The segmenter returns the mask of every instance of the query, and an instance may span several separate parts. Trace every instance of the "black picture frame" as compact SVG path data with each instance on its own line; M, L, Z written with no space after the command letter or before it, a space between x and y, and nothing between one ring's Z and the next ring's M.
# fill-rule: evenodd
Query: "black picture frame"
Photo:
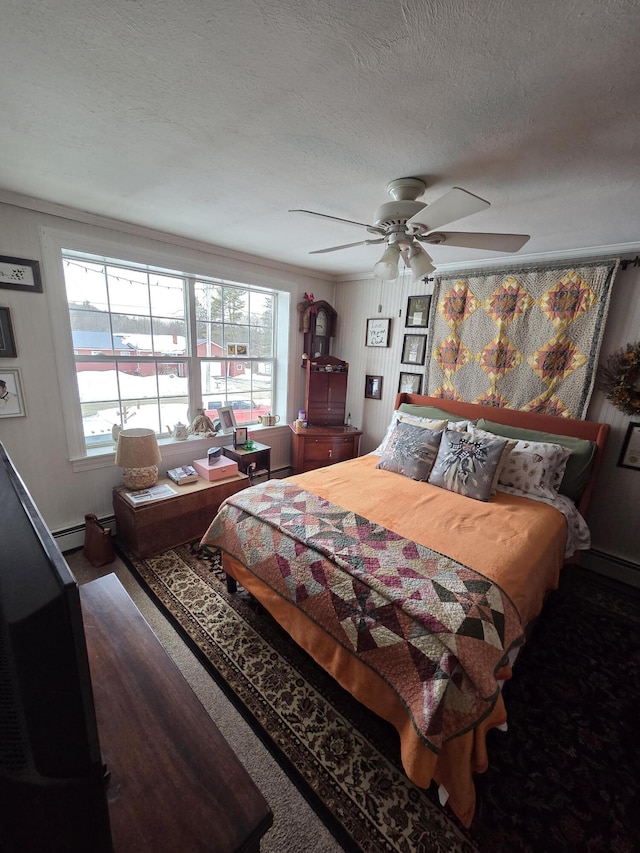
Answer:
M391 320L390 318L380 318L376 317L367 319L366 336L366 347L389 347L389 339Z
M233 435L233 443L234 449L239 447L243 447L246 443L248 439L248 428L244 427L235 427Z
M630 422L624 439L617 466L634 470L640 470L640 422Z
M364 398L380 400L382 397L382 388L383 376L379 375L366 375Z
M13 358L17 357L17 352L9 308L0 308L0 358Z
M404 338L401 364L424 365L426 352L426 335L405 334Z
M32 292L43 292L42 282L40 272L40 266L38 261L8 256L0 256L0 288Z
M417 296L408 296L405 327L413 328L428 328L431 297L430 295L421 295Z
M401 371L400 374L398 388L398 393L404 392L409 393L419 394L422 381L422 374L418 374L410 372Z

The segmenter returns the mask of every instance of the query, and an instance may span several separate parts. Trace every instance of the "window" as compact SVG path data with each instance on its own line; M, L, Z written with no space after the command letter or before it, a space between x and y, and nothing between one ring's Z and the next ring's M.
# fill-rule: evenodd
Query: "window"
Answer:
M275 290L196 275L190 275L117 261L92 258L63 250L62 261L85 448L112 446L113 425L149 427L162 437L178 422L188 423L197 408L203 407L216 423L218 406L232 406L238 424L257 423L259 415L275 410L276 342L274 333L278 294Z

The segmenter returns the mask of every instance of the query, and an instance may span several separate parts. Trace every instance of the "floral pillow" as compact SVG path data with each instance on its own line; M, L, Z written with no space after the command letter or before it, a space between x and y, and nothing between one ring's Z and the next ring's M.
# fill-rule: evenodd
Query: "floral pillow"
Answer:
M376 468L398 473L415 480L426 481L428 478L438 453L442 432L429 429L400 421L396 425L387 443L386 447Z
M512 450L499 475L499 483L517 489L523 493L554 500L557 496L571 451L569 449L556 444L520 440Z
M447 430L443 434L436 460L428 480L432 484L477 500L488 501L492 493L492 483L507 443L506 439L497 437L487 438L475 436L468 432L459 432Z
M372 452L377 455L382 455L396 426L400 421L427 429L438 431L446 428L447 424L447 420L441 420L425 418L404 413L395 409L390 423L383 439L379 446Z

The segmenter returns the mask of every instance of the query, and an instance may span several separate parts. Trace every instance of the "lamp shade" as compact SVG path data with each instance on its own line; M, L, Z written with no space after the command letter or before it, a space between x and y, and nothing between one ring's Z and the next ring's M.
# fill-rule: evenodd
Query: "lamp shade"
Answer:
M399 267L400 249L395 245L389 245L385 250L381 258L374 266L374 274L385 280L393 280L397 278L399 274Z
M135 489L147 488L155 484L158 478L158 471L157 464L162 460L154 430L143 428L132 428L123 430L119 433L115 459L116 464L124 469L123 476L123 481L128 488Z
M419 280L426 277L436 269L431 262L430 258L418 247L413 247L409 255L408 262L414 276L414 280Z

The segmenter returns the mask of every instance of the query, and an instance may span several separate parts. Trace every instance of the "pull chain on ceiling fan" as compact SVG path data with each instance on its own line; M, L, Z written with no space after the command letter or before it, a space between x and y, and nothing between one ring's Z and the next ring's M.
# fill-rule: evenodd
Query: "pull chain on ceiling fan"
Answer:
M387 185L387 191L393 201L382 204L374 214L374 224L369 224L303 209L289 210L365 228L374 238L313 251L309 254L327 253L362 245L387 244L382 256L374 266L374 273L385 281L398 278L400 257L412 271L415 280L425 279L435 268L432 259L421 244L444 245L516 253L529 239L529 235L494 233L441 232L436 230L441 226L489 208L490 203L461 188L455 187L430 205L416 200L426 190L426 185L421 179L410 177L394 180Z

